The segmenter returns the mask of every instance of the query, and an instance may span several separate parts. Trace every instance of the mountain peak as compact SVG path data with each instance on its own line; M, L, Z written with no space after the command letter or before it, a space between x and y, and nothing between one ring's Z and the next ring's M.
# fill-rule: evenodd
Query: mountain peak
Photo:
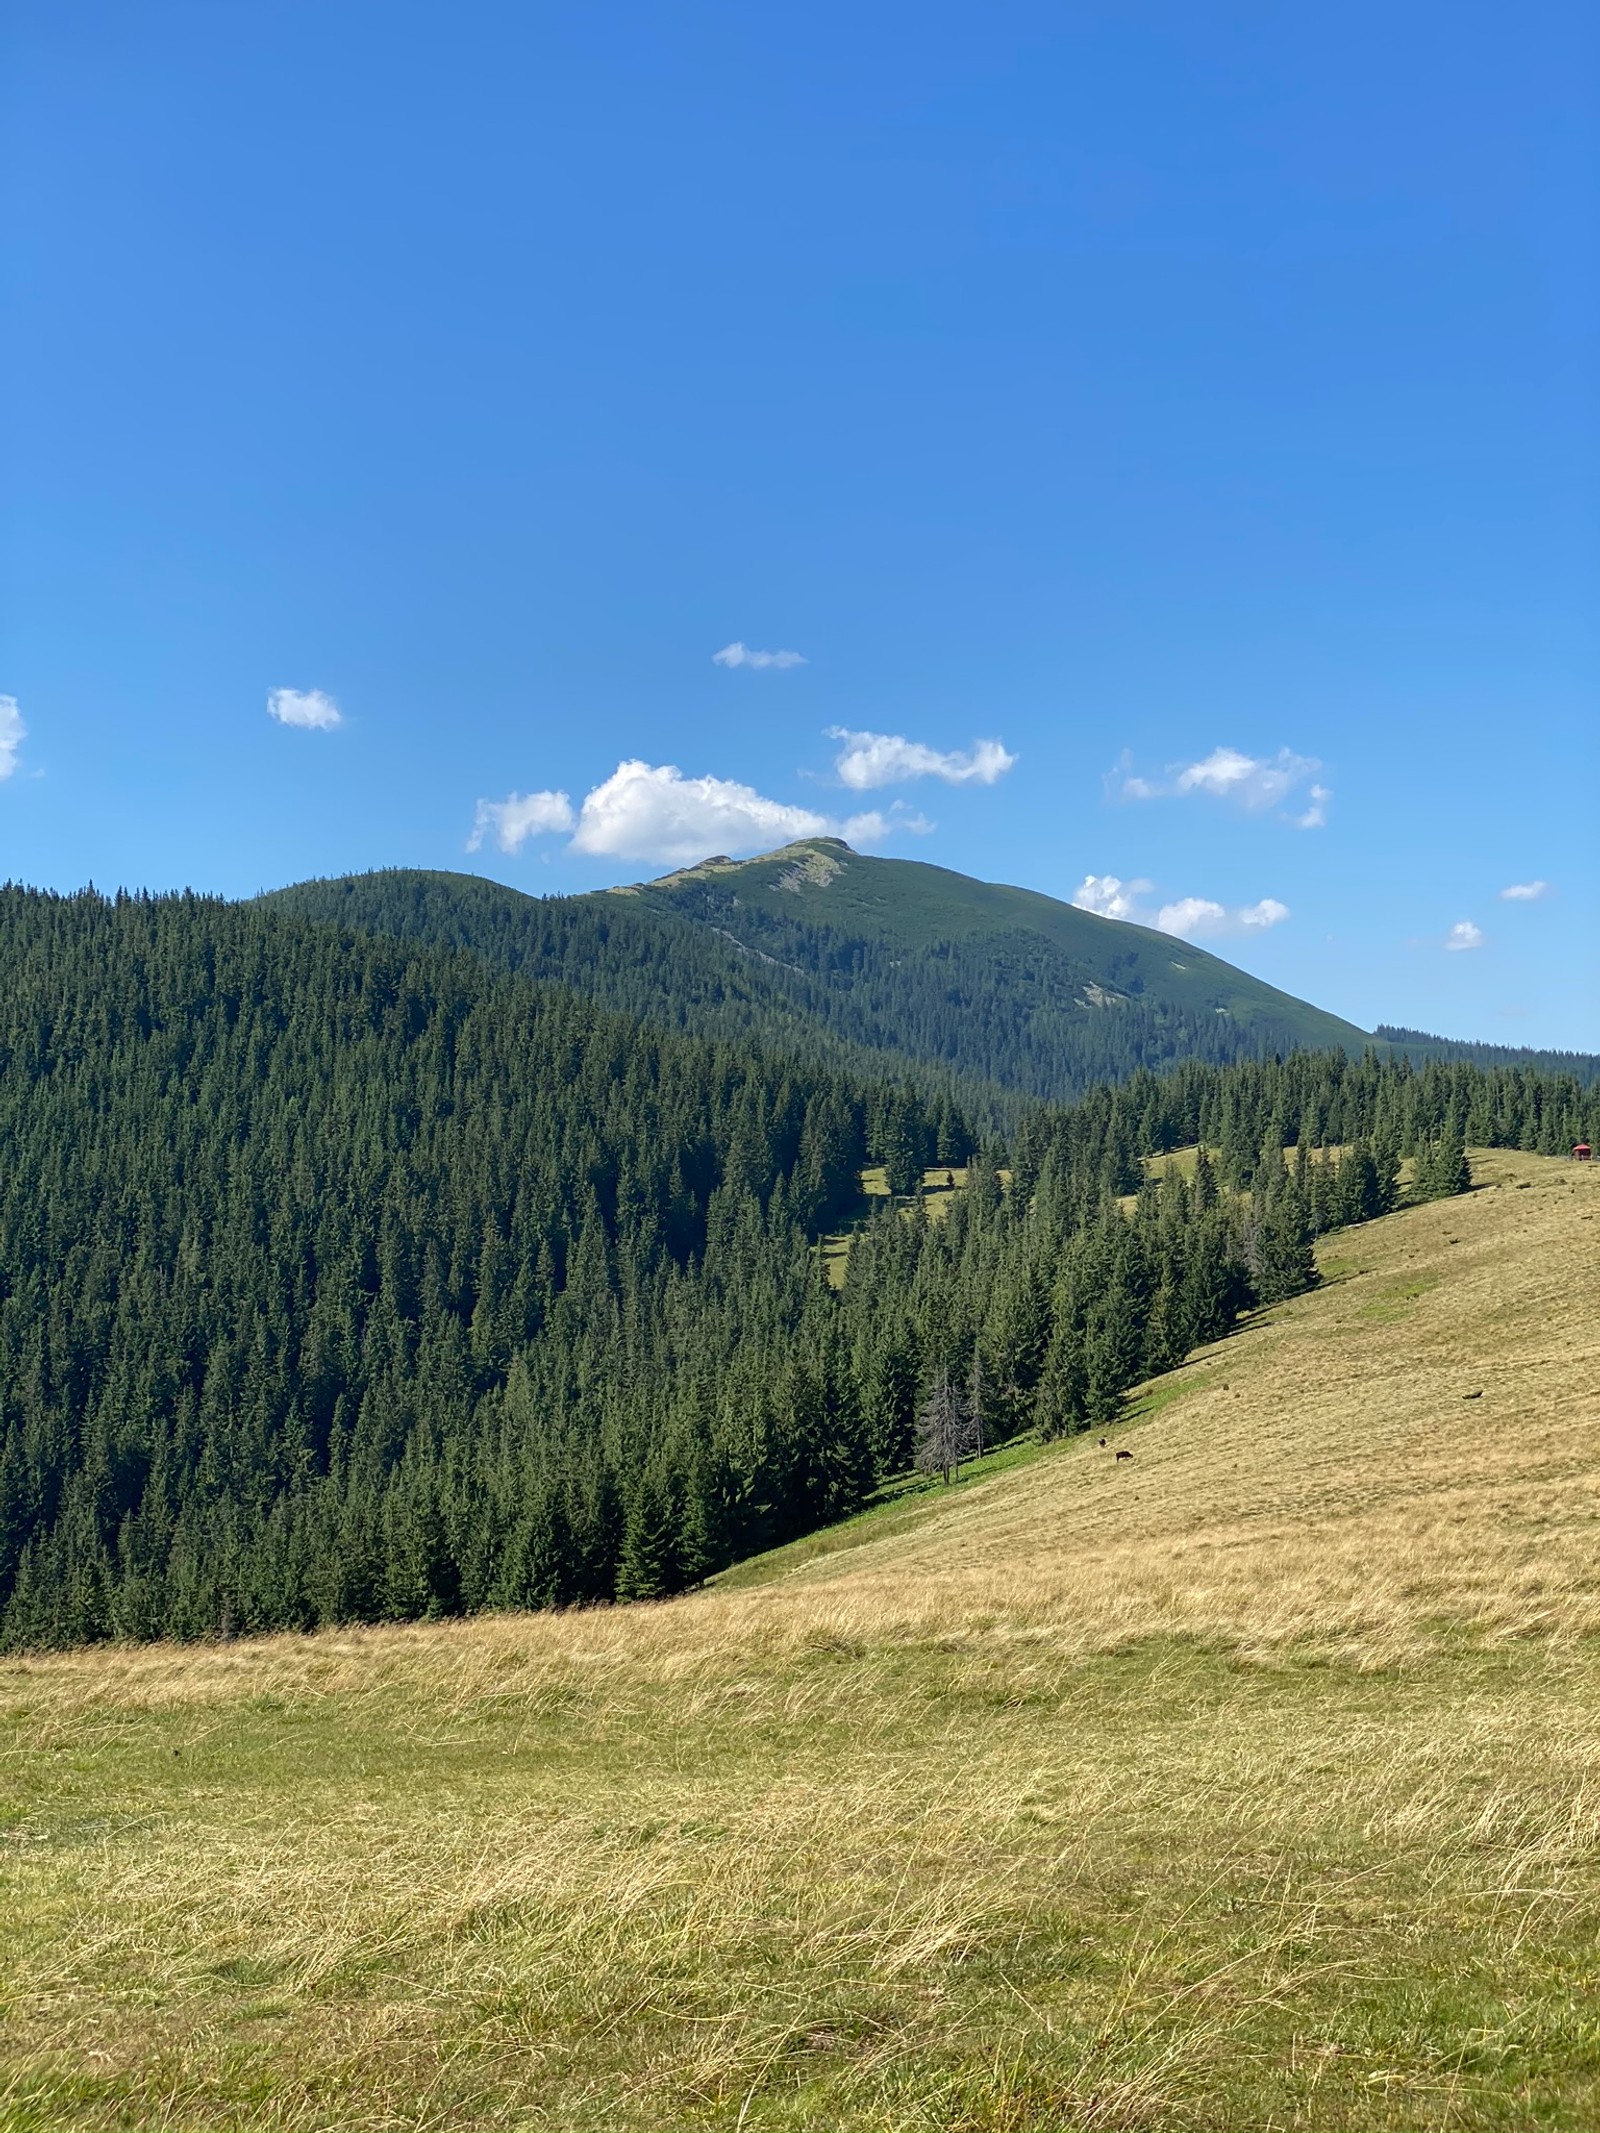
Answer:
M791 875L799 868L804 878L795 880L793 886L822 885L841 869L842 859L857 856L845 840L832 836L821 835L797 840L764 853L739 860L724 854L714 855L643 883L619 885L603 894L636 895L645 890L671 889L777 863L789 862ZM788 875L777 885L790 886Z

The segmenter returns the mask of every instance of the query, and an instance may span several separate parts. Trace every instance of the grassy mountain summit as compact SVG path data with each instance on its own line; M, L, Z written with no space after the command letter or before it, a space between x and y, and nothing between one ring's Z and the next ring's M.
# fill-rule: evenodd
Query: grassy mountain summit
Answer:
M931 981L971 980L973 960L979 955L1011 990L1020 1015L1110 1011L1135 1003L1194 1016L1226 1016L1235 1029L1311 1048L1360 1048L1371 1040L1358 1027L1266 984L1200 948L1153 929L1100 916L1033 890L982 881L928 863L862 855L837 838L804 840L745 862L716 858L637 887L612 892L720 929L740 946L800 965L862 975L907 967L917 958Z
M862 1070L933 1077L962 1089L980 1110L1016 1096L1064 1099L1095 1083L1189 1058L1219 1063L1299 1048L1363 1050L1368 1034L1172 936L1080 910L1034 891L982 882L927 863L863 856L839 840L817 837L747 861L717 857L657 880L571 898L537 899L475 877L401 870L302 884L274 896L300 916L467 950L536 978L555 979L658 1026L742 1038Z

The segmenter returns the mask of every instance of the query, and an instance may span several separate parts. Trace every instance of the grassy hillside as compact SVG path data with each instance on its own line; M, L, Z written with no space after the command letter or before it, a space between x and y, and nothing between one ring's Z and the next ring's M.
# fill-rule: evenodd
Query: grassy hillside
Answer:
M1497 1153L1478 1158L1480 1190L1329 1239L1323 1289L1272 1311L1149 1390L1107 1449L1082 1438L816 1537L701 1594L658 1606L181 1649L100 1650L0 1666L6 1785L0 2091L11 2126L860 2128L1585 2127L1600 2118L1600 1811L1592 1777L1600 1751L1600 1340L1595 1271L1600 1177L1561 1162Z

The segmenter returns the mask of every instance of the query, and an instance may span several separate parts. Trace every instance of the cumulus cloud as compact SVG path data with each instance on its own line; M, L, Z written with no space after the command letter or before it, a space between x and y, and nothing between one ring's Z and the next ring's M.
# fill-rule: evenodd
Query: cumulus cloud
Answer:
M549 834L570 835L570 850L589 856L663 861L684 866L717 853L733 855L766 849L807 837L833 834L856 846L880 844L896 833L926 834L935 825L897 801L886 811L873 809L839 821L814 810L773 800L741 782L713 776L685 777L679 768L630 758L589 791L576 811L565 791L545 791L478 802L467 849L478 850L491 838L503 852L516 853L528 839Z
M562 791L543 791L522 795L513 793L501 802L479 800L467 849L476 852L491 835L501 851L512 855L531 836L572 831L576 820L567 794Z
M1195 939L1225 931L1229 922L1229 914L1223 905L1211 899L1190 896L1162 906L1156 914L1155 925L1160 931L1188 939Z
M1290 915L1289 908L1277 899L1264 898L1252 906L1241 908L1236 915L1239 924L1247 929L1266 930L1288 919Z
M1549 883L1541 879L1530 882L1508 885L1499 892L1500 900L1532 902L1543 899L1549 892ZM0 698L0 703L8 701Z
M1479 949L1484 943L1485 935L1475 923L1469 920L1462 920L1452 925L1445 938L1444 945L1447 952L1458 952Z
M712 663L729 669L746 668L755 670L788 669L807 663L804 656L795 651L783 649L769 651L752 649L741 641L735 640L712 655Z
M1070 900L1074 906L1104 917L1137 922L1139 918L1139 899L1153 889L1153 883L1143 879L1126 881L1111 875L1088 875Z
M342 724L342 715L335 701L321 690L298 691L287 687L270 690L267 699L267 715L286 726L303 729L330 730Z
M1191 764L1170 766L1166 778L1158 781L1133 772L1126 752L1108 784L1120 799L1135 801L1202 795L1222 800L1252 814L1282 807L1293 793L1321 769L1320 761L1282 748L1275 756L1258 758L1221 745L1204 758ZM1324 784L1311 782L1304 810L1286 818L1302 830L1324 826L1332 793Z
M852 790L866 790L932 775L953 784L975 783L991 786L1014 765L1016 758L996 739L976 740L969 751L941 752L901 736L833 727L826 729L828 737L845 744L834 765L841 782Z
M585 797L573 839L573 849L592 856L668 859L684 865L712 853L756 849L826 832L828 824L821 814L766 798L744 783L712 776L686 778L674 765L653 766L641 760L628 760Z
M1287 906L1277 899L1265 898L1252 905L1231 910L1212 899L1187 896L1159 909L1154 922L1158 930L1191 940L1223 934L1266 930L1288 919L1291 915Z
M28 730L22 718L17 698L9 695L0 695L0 783L9 778L18 767L21 747Z
M1250 905L1232 910L1211 898L1186 896L1161 905L1152 915L1142 902L1155 888L1147 879L1124 880L1113 875L1087 876L1071 899L1075 906L1101 916L1149 926L1163 932L1190 939L1244 931L1264 931L1290 918L1289 908L1270 896Z

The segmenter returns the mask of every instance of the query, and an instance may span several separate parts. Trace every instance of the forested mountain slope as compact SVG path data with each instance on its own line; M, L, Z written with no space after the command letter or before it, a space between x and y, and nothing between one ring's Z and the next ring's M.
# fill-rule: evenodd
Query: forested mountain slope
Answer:
M910 1024L918 1047L940 1057L962 1052L971 1069L1055 1095L1040 1084L1084 1039L1077 1025L1118 1019L1132 1007L1149 1044L1161 1029L1197 1031L1221 1020L1237 1057L1269 1048L1363 1047L1367 1034L1165 933L1096 915L1034 891L985 882L925 863L861 855L837 839L819 837L749 861L714 860L612 895L680 914L778 962L851 980L886 1022ZM987 1033L996 1021L1011 1026L1003 1037Z
M864 1158L913 1183L924 1162L969 1154L959 1114L751 1049L656 1033L463 956L301 921L272 906L3 891L0 911L0 1636L23 1645L655 1595L849 1511L909 1459L917 1410L942 1372L993 1435L1066 1432L1114 1413L1126 1386L1225 1330L1250 1300L1293 1293L1309 1276L1311 1234L1392 1205L1400 1156L1415 1152L1437 1191L1460 1184L1462 1137L1549 1150L1594 1127L1594 1103L1571 1079L1356 1063L1339 1053L1135 1078L1018 1122L1004 1190L996 1150L975 1152L967 1189L938 1224L902 1202L859 1230L840 1294L823 1277L815 1236L851 1217ZM1216 1152L1194 1177L1140 1190L1143 1153L1201 1141Z
M1464 1044L1403 1029L1369 1034L1170 936L1080 910L1031 891L990 884L917 862L863 857L836 839L815 838L751 861L712 860L653 882L571 898L535 898L478 877L402 869L300 884L264 899L284 910L398 938L463 949L530 977L558 981L657 1027L741 1040L865 1077L910 1075L994 1126L1015 1120L1019 1098L1062 1101L1097 1083L1191 1059L1218 1064L1302 1048L1519 1065L1596 1079L1596 1058Z
M1095 1083L1191 1057L1219 1064L1299 1048L1363 1050L1368 1035L1173 937L1091 914L1030 891L991 885L922 863L866 857L823 837L747 862L713 860L650 884L566 899L535 899L474 877L399 871L301 884L269 899L301 915L472 951L531 976L557 979L660 1026L758 1038L764 1044L864 1071L914 1072L992 1113L995 1091L1060 1101Z

